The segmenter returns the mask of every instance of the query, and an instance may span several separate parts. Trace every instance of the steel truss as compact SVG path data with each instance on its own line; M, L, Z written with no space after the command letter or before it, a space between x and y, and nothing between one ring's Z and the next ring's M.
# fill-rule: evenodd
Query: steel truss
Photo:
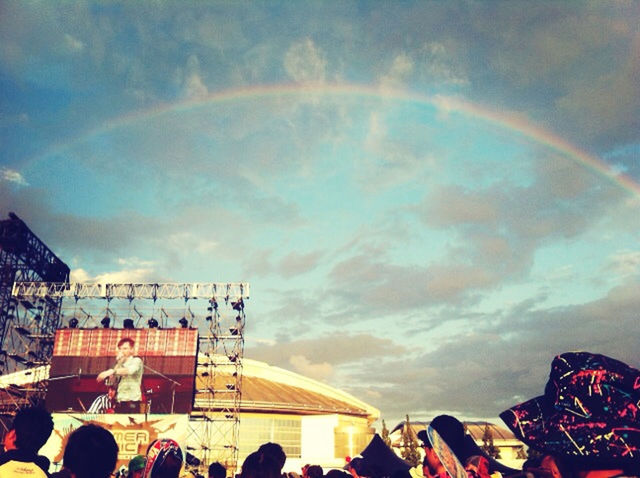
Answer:
M245 283L156 283L152 284L144 283L75 283L15 282L12 292L14 296L47 297L85 299L142 299L179 299L216 298L216 300L235 301L249 297L249 284Z
M245 301L249 299L249 283L185 283L135 284L78 283L17 282L13 286L13 299L20 302L29 301L38 302L63 301L63 310L73 309L72 320L84 315L84 323L79 326L98 326L95 318L105 314L115 318L115 303L119 301L128 304L127 317L139 314L138 322L148 310L143 303L153 304L150 314L152 319L156 316L163 321L162 326L177 326L183 320L187 320L183 326L197 327L200 332L195 382L196 390L193 411L189 418L190 434L187 440L187 451L199 460L188 462L188 468L206 474L206 468L212 461L219 461L231 472L237 468L242 384L242 368L244 348ZM181 300L178 316L171 316L172 308L167 305L168 312L157 304ZM191 304L206 303L206 311L192 310Z
M64 283L68 281L70 270L26 225L19 217L10 212L9 219L0 221L0 374L6 374L48 363L52 353L53 335L59 326L61 299L53 296L41 297L34 300L12 296L12 289L15 281L35 281L40 280ZM17 407L35 400L41 396L40 390L33 390L29 387L17 387L12 398Z

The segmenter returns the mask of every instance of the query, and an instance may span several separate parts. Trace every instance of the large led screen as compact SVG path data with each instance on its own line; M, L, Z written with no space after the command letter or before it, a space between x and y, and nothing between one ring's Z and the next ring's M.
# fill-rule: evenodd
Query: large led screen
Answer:
M55 412L153 414L176 413L190 413L193 403L198 337L197 330L185 328L169 329L97 329L61 329L56 332L46 402L48 410Z

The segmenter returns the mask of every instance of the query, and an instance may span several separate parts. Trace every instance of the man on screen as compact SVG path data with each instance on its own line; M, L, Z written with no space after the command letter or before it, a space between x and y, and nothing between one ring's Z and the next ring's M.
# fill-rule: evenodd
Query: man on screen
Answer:
M117 345L117 352L116 363L113 368L101 372L97 377L98 382L108 381L109 385L116 386L117 390L116 398L117 402L116 413L139 413L141 400L141 383L143 372L143 361L138 357L134 357L134 353L135 343L133 339L127 337L120 340Z

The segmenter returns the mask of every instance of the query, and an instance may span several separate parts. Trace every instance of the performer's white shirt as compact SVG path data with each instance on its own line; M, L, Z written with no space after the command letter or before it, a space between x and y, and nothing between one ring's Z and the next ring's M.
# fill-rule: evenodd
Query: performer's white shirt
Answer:
M120 379L117 390L117 399L119 402L126 401L140 401L142 397L141 394L141 381L143 373L143 363L140 358L131 356L127 358L121 367L127 369L129 373L118 377Z

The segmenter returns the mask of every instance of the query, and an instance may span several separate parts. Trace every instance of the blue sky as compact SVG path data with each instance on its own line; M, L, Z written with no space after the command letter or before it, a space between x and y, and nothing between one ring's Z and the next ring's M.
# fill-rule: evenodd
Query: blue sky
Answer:
M508 406L542 392L553 355L578 349L604 353L639 367L637 312L640 308L640 87L640 6L634 2L317 2L5 2L0 10L0 213L16 212L71 268L74 280L114 282L250 282L252 295L247 307L246 355L335 385L380 408L388 424L403 418L427 419L441 412L493 420ZM576 150L551 147L545 137L560 138ZM627 176L611 180L597 170L607 166ZM585 164L584 157L599 162L596 169ZM531 136L534 126L545 133Z

